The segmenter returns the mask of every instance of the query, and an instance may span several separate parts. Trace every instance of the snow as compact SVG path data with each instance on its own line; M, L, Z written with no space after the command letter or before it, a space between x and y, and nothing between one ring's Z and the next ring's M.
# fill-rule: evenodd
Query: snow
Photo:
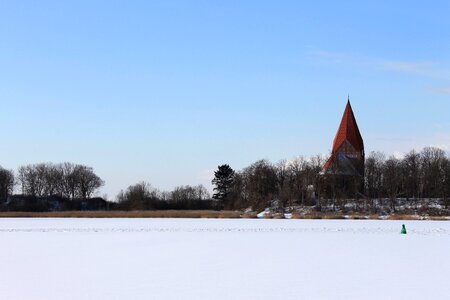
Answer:
M257 218L265 218L265 217L270 215L271 214L270 209L271 208L266 208L265 210L257 214Z
M287 219L291 219L293 215L292 213L284 213L284 218Z
M320 220L219 219L0 219L0 299L241 299L447 299L450 294L448 279L450 268L450 223L433 221ZM403 222L408 230L408 235L399 235Z

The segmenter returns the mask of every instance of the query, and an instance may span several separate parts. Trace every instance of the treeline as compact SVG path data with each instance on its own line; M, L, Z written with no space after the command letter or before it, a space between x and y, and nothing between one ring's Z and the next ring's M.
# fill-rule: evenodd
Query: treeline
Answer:
M428 147L419 152L411 151L401 158L392 156L388 157L381 152L372 152L366 157L364 178L352 178L356 181L362 181L362 189L350 188L352 180L346 180L344 185L342 179L332 175L324 176L320 173L327 157L318 155L308 158L300 156L292 160L282 160L276 163L260 160L239 171L235 171L228 165L220 165L212 181L215 190L212 198L205 186L180 186L171 191L161 191L144 182L135 184L120 192L114 201L93 197L105 183L91 167L70 163L51 164L45 163L22 166L15 172L0 167L0 210L27 210L31 211L100 209L123 210L196 209L246 209L259 210L268 207L283 209L287 207L312 207L321 211L323 207L340 205L343 207L350 202L357 203L368 203L371 208L387 203L394 210L398 199L406 203L412 203L418 199L437 199L446 206L450 206L450 159L447 153L439 148ZM15 189L19 193L13 196Z
M191 186L187 185L177 187L172 191L161 191L144 182L133 185L118 194L115 201L111 201L98 197L92 198L105 183L94 171L93 168L83 165L65 162L57 164L49 163L32 164L19 167L17 172L0 167L0 210L7 211L48 211L71 210L136 210L165 209L212 209L217 210L222 209L222 202L211 199L209 192L203 185ZM14 195L14 191L19 192Z
M0 208L3 210L19 210L36 211L59 210L100 209L107 207L105 200L100 198L90 199L104 184L104 181L94 172L93 168L83 165L70 163L66 162L57 164L47 163L32 164L19 167L17 173L0 167ZM20 193L13 195L15 189Z
M275 205L279 207L283 207L295 205L312 205L316 204L315 195L320 185L321 178L319 174L326 160L322 156L318 155L310 158L306 158L301 156L289 161L283 160L276 163L272 163L266 160L260 160L247 167L240 171L235 172L229 165L223 165L219 167L212 182L215 185L213 198L223 201L225 209L239 209L250 208L254 210L261 209Z
M80 198L88 198L102 186L104 185L104 181L94 173L93 168L82 165L70 163L61 163L59 164L45 163L36 164L23 166L18 169L17 181L22 195L39 197L58 196L71 199Z
M221 201L211 199L210 195L206 188L202 185L190 186L189 185L176 187L172 192L162 191L152 187L149 183L143 182L128 187L125 191L121 191L117 197L117 203L116 208L122 210L150 210L154 209L158 210L169 209L210 209L219 210L223 208Z
M383 197L394 198L400 197L405 198L448 198L450 195L450 160L447 154L442 149L431 147L426 147L421 152L411 151L402 158L397 158L392 156L388 158L381 152L374 152L370 153L365 162L365 193L370 198L379 198Z
M414 199L435 198L442 199L446 204L450 194L450 158L441 148L428 147L419 152L411 151L401 158L391 156L387 158L383 152L372 152L366 157L365 164L364 189L360 191L350 188L351 180L346 179L346 184L342 184L341 178L337 176L322 176L320 173L325 162L325 158L321 156L314 156L310 158L299 157L290 161L282 160L275 164L265 160L260 160L238 172L233 171L228 165L219 166L214 178L215 190L214 198L223 201L226 208L231 209L241 209L250 207L254 209L260 209L272 206L284 207L293 205L308 206L321 206L342 199L389 199L393 201L398 198ZM357 181L364 178L352 178Z

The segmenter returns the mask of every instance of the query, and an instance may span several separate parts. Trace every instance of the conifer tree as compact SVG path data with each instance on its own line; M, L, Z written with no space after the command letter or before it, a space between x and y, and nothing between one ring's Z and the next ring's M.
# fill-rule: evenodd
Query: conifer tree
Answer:
M234 182L234 178L235 172L228 164L218 166L218 170L214 174L215 176L211 184L215 185L213 197L215 199L222 200L226 201L226 199L230 192Z

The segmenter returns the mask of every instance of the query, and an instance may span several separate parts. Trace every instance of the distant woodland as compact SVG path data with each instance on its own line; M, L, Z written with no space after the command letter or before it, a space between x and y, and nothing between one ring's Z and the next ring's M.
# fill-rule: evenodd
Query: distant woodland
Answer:
M388 157L383 152L371 152L365 159L364 191L353 190L339 183L340 178L320 175L326 158L319 155L306 158L301 156L291 160L284 160L274 163L264 160L260 160L241 170L237 171L226 163L218 167L212 180L215 189L212 196L203 185L191 186L180 186L171 191L161 191L145 182L137 183L120 192L113 201L97 196L104 182L94 171L92 167L70 163L42 163L22 166L16 171L0 168L0 211L52 211L75 210L165 210L174 209L249 210L258 211L269 207L274 210L284 211L292 207L313 209L318 211L337 210L361 210L371 212L393 212L406 208L436 209L448 212L450 195L450 159L447 153L439 148L428 147L419 152L411 151L401 158L392 156Z

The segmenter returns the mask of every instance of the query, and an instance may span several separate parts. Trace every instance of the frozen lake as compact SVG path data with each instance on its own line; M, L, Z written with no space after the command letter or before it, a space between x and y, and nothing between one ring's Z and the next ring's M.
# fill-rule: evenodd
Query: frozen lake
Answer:
M297 220L217 219L0 219L0 299L252 299L450 299L450 222L415 221ZM408 230L408 235L399 235L403 222Z

